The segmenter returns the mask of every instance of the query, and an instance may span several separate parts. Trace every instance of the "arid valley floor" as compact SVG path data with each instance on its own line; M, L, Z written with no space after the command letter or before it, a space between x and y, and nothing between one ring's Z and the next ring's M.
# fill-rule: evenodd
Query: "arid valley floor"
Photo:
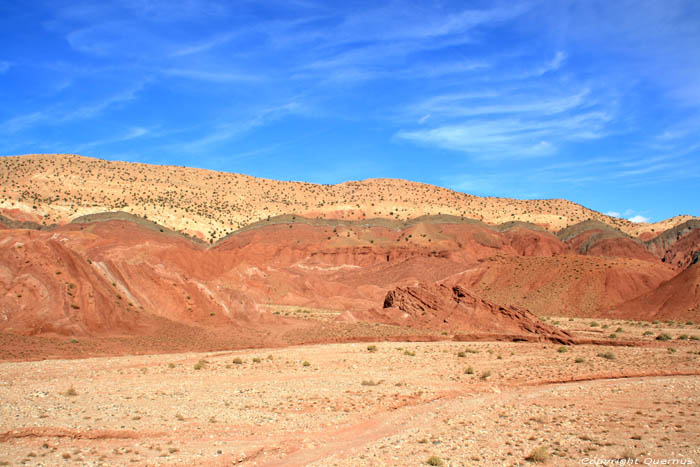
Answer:
M546 447L551 465L581 465L581 459L677 459L698 461L700 454L700 342L684 336L700 337L699 327L602 320L598 322L639 346L617 346L487 342L391 342L328 344L223 352L189 353L1 363L0 461L7 465L110 465L131 463L141 465L420 465L439 458L446 465L528 465L527 457L537 448ZM563 327L586 336L596 334L590 320L565 319ZM667 333L674 340L663 343L654 337Z
M700 459L700 219L685 215L650 224L607 216L566 200L520 200L478 197L413 182L383 179L328 185L276 181L204 170L111 162L71 155L32 155L0 158L0 465L130 465L359 466L600 465L606 464L697 465Z

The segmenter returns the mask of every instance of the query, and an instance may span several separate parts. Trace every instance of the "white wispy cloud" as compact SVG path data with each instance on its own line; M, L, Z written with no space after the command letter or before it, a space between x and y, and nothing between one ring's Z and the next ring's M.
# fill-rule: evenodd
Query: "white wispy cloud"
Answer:
M472 124L451 125L425 130L403 131L398 132L397 136L403 139L436 146L447 149L466 152L478 157L492 158L507 157L531 157L549 155L555 152L556 148L550 141L537 138L545 136L543 131L529 129L527 124L522 122L501 120L497 122L476 122Z
M610 118L604 113L590 112L574 116L558 118L554 115L543 118L529 119L507 116L502 118L474 119L452 124L447 124L428 129L401 130L396 133L397 138L435 146L446 149L465 152L475 157L484 158L531 157L551 155L557 151L557 141L570 141L601 138L604 124Z
M438 96L416 106L416 113L429 112L446 118L453 117L467 117L498 114L530 114L551 115L560 113L580 107L585 103L590 90L585 89L575 94L559 97L544 97L544 98L519 95L511 95L503 94L497 102L483 103L484 99L475 99L470 95L463 96L457 95ZM495 96L499 94L495 92L489 96Z
M549 72L558 70L564 63L567 58L567 54L562 51L557 51L555 55L550 62L549 62L542 67L535 71L535 75L541 76Z
M74 151L79 153L87 150L91 150L97 147L106 146L111 144L134 140L148 135L152 133L150 129L142 127L132 127L120 135L113 137L94 140L79 144L74 147Z
M228 32L221 34L202 42L192 45L188 45L181 48L172 53L172 56L177 57L181 57L205 52L225 44L229 42L241 33L238 31L231 32Z
M637 215L630 217L628 220L635 223L649 223L650 221L651 220L647 217L640 215Z
M300 114L305 111L305 107L298 101L293 101L284 104L259 110L248 118L238 118L215 125L212 130L203 135L182 144L177 144L178 150L182 150L195 153L202 152L214 144L221 143L240 136L254 129L265 125L271 122L292 114Z
M101 100L90 104L80 106L71 110L66 110L66 106L53 106L43 110L33 112L26 114L13 117L0 124L0 129L6 133L15 133L35 126L39 124L59 125L79 120L85 120L95 118L111 108L116 107L125 103L136 99L138 94L146 84L146 80L127 89L112 95L108 96Z
M209 70L190 68L166 68L154 70L164 75L180 77L201 81L217 82L221 83L240 82L251 82L262 81L262 77L249 74L223 70Z

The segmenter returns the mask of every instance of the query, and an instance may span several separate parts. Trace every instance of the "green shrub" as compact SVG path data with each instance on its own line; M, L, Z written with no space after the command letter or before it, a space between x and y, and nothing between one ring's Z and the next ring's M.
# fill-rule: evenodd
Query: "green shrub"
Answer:
M597 356L608 360L613 360L615 359L615 355L611 352L605 352L597 354Z
M440 457L436 456L431 456L426 462L427 465L439 467L444 466L444 463Z
M368 351L372 353L377 352L378 349L376 345L368 345L367 348Z
M557 350L558 353L566 353L568 352L568 348L565 346L560 346Z
M575 363L584 363L585 361L585 359L581 357L577 357L575 360Z
M598 327L599 325L600 324L594 321L593 321L588 325L591 327Z
M311 366L310 362L306 361L305 361L301 364L305 367L307 367Z
M466 357L466 353L467 352L462 351L458 352L457 356L461 358L462 358Z
M672 339L672 338L669 334L665 333L660 333L656 338L656 340L663 341L668 341Z
M243 360L241 358L237 357L233 359L232 362L234 364L240 365L243 364Z
M474 369L472 367L468 367L465 371L465 374L473 375L474 373Z

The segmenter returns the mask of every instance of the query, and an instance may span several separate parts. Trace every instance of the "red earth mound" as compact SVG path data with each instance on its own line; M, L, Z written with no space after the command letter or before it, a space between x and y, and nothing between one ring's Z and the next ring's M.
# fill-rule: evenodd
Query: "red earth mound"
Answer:
M377 313L391 324L431 329L448 329L454 332L472 335L504 336L514 340L543 340L569 344L573 342L571 335L555 327L544 323L534 315L526 310L510 306L504 307L478 297L460 286L432 285L422 284L418 286L399 287L388 292L384 300L383 309Z
M690 320L695 322L700 321L700 263L695 263L671 279L663 283L658 287L631 300L619 306L612 312L611 316L629 319L658 320Z
M647 250L645 244L604 223L590 220L569 227L559 232L558 237L568 245L572 251L584 255L614 258L625 258L636 259L653 262L658 262L659 258Z
M536 226L515 224L500 228L447 215L402 222L383 219L352 222L296 218L274 219L240 231L211 247L133 216L103 215L47 230L13 228L0 230L0 332L24 335L124 336L166 334L161 330L171 325L185 326L179 335L201 335L201 330L234 330L254 335L253 329L274 340L297 322L274 313L267 305L283 305L368 313L394 288L438 282L463 287L493 303L527 309L539 315L604 316L616 306L647 293L675 276L676 270L663 262L576 254L558 238Z
M461 273L449 278L446 282L452 285L462 285L480 296L497 303L513 305L528 309L540 316L604 317L613 307L654 289L674 276L676 271L660 262L656 263L631 259L598 257L570 254L550 257L495 256L479 263Z

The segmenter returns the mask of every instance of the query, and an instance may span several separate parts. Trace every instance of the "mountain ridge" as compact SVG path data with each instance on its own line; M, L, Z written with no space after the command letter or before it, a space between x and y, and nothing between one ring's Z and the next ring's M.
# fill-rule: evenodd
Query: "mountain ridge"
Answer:
M81 216L104 212L121 211L147 218L168 228L211 242L218 240L241 228L271 217L288 214L329 219L359 220L373 217L406 220L426 215L445 214L476 219L492 225L515 221L536 224L554 232L588 219L597 220L631 235L646 240L667 229L694 218L684 215L649 224L636 224L624 219L611 217L563 198L526 200L497 197L481 197L419 182L386 178L371 178L328 185L297 181L281 181L242 174L171 165L158 165L106 160L70 154L31 154L0 157L0 214L16 221L31 221L46 225L67 223Z

